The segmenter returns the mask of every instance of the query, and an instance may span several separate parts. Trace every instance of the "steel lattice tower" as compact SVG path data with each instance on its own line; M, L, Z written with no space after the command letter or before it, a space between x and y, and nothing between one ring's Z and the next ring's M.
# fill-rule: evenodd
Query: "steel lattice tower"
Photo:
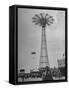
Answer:
M46 28L42 27L42 31L41 42L41 48L40 59L39 68L43 68L47 66L49 66L48 54L47 47L46 34L45 29Z
M45 29L48 24L48 27L51 23L52 25L54 20L52 16L49 16L49 14L45 14L45 17L43 13L39 13L41 14L39 15L36 14L33 18L33 22L37 25L41 26L42 27L42 31L41 42L41 46L40 57L39 68L45 68L46 66L50 67L49 66L48 54L47 47L46 34L46 33Z

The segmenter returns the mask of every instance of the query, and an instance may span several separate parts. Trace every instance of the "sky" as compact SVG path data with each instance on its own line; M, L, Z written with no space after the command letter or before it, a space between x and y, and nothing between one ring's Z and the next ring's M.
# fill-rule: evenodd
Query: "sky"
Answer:
M41 32L42 28L40 26L36 25L33 23L32 22L32 17L36 14L44 13L44 14L48 13L49 15L53 16L53 17L55 20L53 24L49 26L46 27L46 33L47 45L48 55L50 67L58 66L57 59L63 58L62 57L62 55L65 51L65 11L51 10L34 9L20 8L18 8L18 69L25 69L27 73L30 69L37 69L39 66L40 58L41 42ZM36 52L36 54L31 54L32 52Z

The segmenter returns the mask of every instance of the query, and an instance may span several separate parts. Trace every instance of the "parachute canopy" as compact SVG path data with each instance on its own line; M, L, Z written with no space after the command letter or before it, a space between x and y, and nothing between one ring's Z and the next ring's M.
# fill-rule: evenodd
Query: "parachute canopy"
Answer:
M32 52L31 54L36 54L36 52Z

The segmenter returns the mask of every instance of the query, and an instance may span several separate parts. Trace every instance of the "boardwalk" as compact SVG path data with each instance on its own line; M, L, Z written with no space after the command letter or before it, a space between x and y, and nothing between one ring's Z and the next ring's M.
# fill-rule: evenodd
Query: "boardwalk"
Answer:
M22 81L21 77L20 79L19 77L18 82L23 82L34 81L42 81L42 78L28 78L23 80L25 81ZM64 80L66 78L64 77L59 77L61 78L57 77L53 77L53 80Z

